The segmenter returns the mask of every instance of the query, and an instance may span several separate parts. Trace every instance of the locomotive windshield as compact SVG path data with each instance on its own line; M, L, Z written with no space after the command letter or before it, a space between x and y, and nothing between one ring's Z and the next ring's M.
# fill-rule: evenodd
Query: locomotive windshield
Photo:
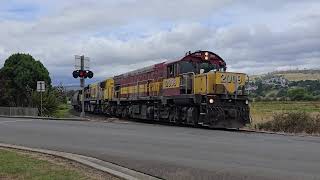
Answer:
M206 62L202 62L204 63L200 63L199 69L203 69L204 70L204 74L205 73L216 70L217 69L215 64L210 63Z
M179 63L180 70L180 74L192 72L196 73L194 74L199 74L201 69L203 69L203 73L207 73L211 71L219 71L219 70L216 65L206 61L207 62L202 62L198 63L186 61L183 61Z

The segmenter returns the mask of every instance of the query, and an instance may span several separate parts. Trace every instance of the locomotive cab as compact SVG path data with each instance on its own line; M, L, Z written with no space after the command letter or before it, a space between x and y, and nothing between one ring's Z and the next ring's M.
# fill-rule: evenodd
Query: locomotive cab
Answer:
M203 51L199 51L197 52L188 54L182 59L178 61L169 63L167 65L167 80L171 82L165 82L164 87L168 86L168 88L177 87L178 83L181 90L179 94L227 94L245 95L244 87L246 83L246 75L242 73L226 72L226 64L224 60L217 55L211 52Z
M239 128L250 122L249 113L248 99L245 93L245 86L247 83L247 75L242 73L232 72L226 72L226 63L222 58L211 52L203 51L199 51L194 53L188 53L184 58L179 61L169 63L167 66L167 79L164 80L164 93L169 92L168 96L179 95L194 97L194 102L197 108L185 108L186 114L192 118L189 119L197 119L199 124L212 127L219 127L223 128L227 127L235 128ZM174 91L174 89L178 89L180 91ZM187 102L184 106L188 105Z

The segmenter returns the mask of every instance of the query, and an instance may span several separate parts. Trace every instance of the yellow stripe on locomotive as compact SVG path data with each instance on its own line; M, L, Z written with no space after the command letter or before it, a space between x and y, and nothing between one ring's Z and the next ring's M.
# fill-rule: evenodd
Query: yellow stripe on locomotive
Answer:
M113 78L110 78L104 81L105 85L104 84L105 88L103 89L104 99L107 100L112 100L114 95L114 82Z

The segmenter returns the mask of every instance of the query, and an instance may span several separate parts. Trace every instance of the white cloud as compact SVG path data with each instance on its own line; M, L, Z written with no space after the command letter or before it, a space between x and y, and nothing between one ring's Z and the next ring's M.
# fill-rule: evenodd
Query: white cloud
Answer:
M98 79L128 71L168 59L180 58L186 51L203 49L214 51L226 60L230 70L248 73L257 73L295 66L296 67L316 67L320 58L320 36L318 32L320 28L320 3L313 1L302 3L293 3L286 1L263 3L267 10L263 10L259 4L246 3L246 7L241 4L230 1L166 1L136 1L132 0L112 1L89 1L79 0L64 1L60 0L55 2L34 1L33 4L37 4L42 8L49 8L50 12L40 15L34 19L26 21L0 18L0 66L11 53L20 52L26 52L41 60L48 68L56 83L60 81L67 83L78 81L71 79L75 54L85 54L91 58L91 66ZM296 7L309 8L313 9L296 13ZM24 0L24 3L30 3L30 0Z

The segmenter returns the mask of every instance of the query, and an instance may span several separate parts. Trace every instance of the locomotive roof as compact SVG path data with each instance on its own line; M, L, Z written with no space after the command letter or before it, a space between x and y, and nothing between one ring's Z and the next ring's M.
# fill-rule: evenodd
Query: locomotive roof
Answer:
M190 60L190 59L195 60L207 60L213 63L226 66L225 65L227 64L225 62L221 57L214 53L209 51L197 51L193 53L192 54L189 50L183 57L178 60L163 60L163 62L142 68L132 71L116 76L114 77L117 78L132 76L139 74L147 73L152 71L157 67L166 64L170 64L181 61ZM205 59L207 55L208 59Z
M160 63L145 67L135 70L128 72L114 77L122 77L133 76L138 74L147 73L153 71L154 69L155 68L160 65L163 65L164 63L166 60L164 60L164 62Z
M164 64L171 64L176 62L183 61L187 60L194 59L208 60L215 63L218 62L221 64L225 65L226 64L224 60L218 55L210 51L200 51L201 50L191 53L191 51L187 52L181 59L177 60L174 60L168 61ZM208 58L209 59L205 59L206 55Z

